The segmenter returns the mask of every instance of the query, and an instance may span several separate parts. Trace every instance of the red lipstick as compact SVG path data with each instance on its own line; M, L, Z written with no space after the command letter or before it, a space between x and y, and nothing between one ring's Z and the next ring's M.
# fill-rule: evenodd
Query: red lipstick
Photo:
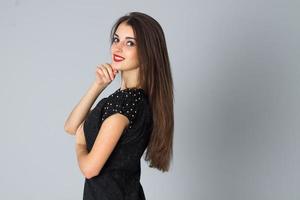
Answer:
M116 62L120 62L124 60L125 58L121 56L114 54L113 55L113 60Z

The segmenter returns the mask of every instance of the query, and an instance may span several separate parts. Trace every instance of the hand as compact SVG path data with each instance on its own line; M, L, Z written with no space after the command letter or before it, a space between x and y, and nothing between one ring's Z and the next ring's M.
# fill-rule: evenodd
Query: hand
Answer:
M76 136L76 144L79 145L86 145L86 142L83 129L83 123L85 122L81 123L81 124L77 130L76 133L75 138Z
M114 80L115 77L118 72L118 70L114 69L111 64L107 63L103 64L101 64L97 66L96 73L96 82L99 84L106 85L110 84L112 80Z

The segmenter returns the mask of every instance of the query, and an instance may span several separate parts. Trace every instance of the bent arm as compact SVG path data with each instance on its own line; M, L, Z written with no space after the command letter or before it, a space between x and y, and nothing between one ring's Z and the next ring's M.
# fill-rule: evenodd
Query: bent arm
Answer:
M78 164L81 171L84 176L88 179L98 175L115 147L121 136L125 128L129 123L128 118L118 113L111 116L104 120L99 131L93 146L90 152L87 151L86 146L82 140L84 140L82 137L76 145L76 151ZM80 134L77 136L84 137L83 127L80 127L77 134Z
M79 102L73 109L65 122L64 126L64 130L68 133L72 135L75 135L77 130L80 125L84 120L89 112L93 104L102 91L105 89L106 85L101 85L95 82L92 83L92 84L85 95L81 98Z

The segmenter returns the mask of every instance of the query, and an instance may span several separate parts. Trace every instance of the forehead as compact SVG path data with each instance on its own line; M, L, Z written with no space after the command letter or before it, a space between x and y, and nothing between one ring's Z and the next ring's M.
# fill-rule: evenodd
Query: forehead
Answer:
M120 37L134 37L134 32L131 26L126 24L126 22L122 22L121 25L120 23L115 33Z

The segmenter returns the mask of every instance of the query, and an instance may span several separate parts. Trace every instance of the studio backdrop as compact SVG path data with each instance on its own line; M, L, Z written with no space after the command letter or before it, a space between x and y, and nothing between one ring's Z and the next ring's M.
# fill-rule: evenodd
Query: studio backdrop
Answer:
M1 94L0 111L1 128L0 151L0 199L50 200L55 199L67 200L82 199L84 179L77 164L74 145L76 139L64 131L64 123L71 110L83 95L94 79L96 66L100 63L110 62L109 39L109 31L117 18L131 11L140 11L148 14L157 20L164 29L171 65L174 83L174 113L175 117L173 158L169 172L163 173L149 167L142 157L142 171L141 180L147 200L201 200L300 200L300 88L300 22L299 1L285 0L259 0L247 1L231 0L137 1L64 0L60 1L14 0L0 0L0 88ZM96 102L116 90L120 85L119 75L99 97Z

